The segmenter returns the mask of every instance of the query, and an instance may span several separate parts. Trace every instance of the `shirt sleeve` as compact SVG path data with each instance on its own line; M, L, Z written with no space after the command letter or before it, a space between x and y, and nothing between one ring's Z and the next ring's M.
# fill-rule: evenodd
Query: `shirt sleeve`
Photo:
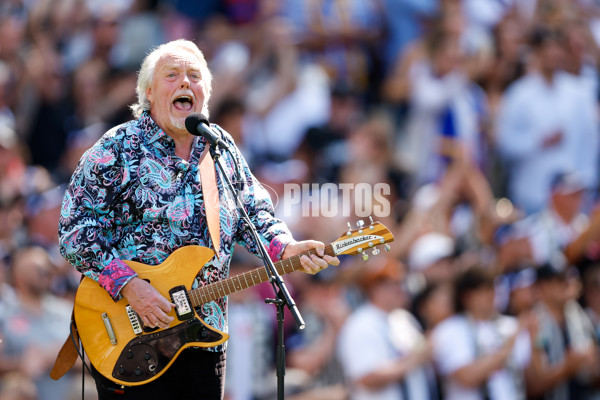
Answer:
M450 375L459 369L472 363L476 358L476 353L473 335L470 331L466 322L456 317L447 319L438 325L433 331L433 351L435 361L441 375L446 376Z
M498 147L505 157L515 160L519 160L525 158L538 151L542 147L545 136L534 123L531 115L532 111L531 107L528 103L530 98L522 87L514 87L508 90L500 108L497 127L497 135Z
M126 175L119 159L117 146L109 140L102 139L83 155L72 177L64 197L59 222L59 244L61 253L75 268L86 276L97 281L115 300L120 299L120 289L137 274L119 258L115 246L120 240L120 227L127 223L127 213L123 212L126 207L120 200L120 194Z
M239 166L241 176L243 180L243 202L247 213L258 232L260 238L272 260L276 261L280 259L286 246L294 240L286 224L281 220L275 217L273 204L269 193L265 188L256 178L252 173L246 161L237 148L228 134L222 136L231 143L230 149L233 149L235 160ZM258 248L251 235L239 225L235 239L236 242L246 247L248 251L258 256L260 255ZM233 160L230 158L226 158L233 173L235 168L232 164ZM244 223L240 219L240 224Z

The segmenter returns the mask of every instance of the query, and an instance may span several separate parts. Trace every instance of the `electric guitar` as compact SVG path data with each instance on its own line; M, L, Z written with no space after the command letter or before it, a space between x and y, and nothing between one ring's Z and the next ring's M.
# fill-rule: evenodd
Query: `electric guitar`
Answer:
M132 261L125 261L127 265L137 272L140 278L148 281L164 296L177 306L168 314L175 318L168 328L163 329L146 327L124 298L115 302L97 282L86 277L81 282L75 297L74 317L83 346L92 364L103 376L116 383L127 386L141 385L157 379L168 369L180 353L187 347L213 347L226 341L229 335L206 324L194 310L203 304L267 281L269 277L263 266L196 289L190 288L200 269L194 269L193 265L203 265L214 256L213 250L200 246L186 246L175 251L161 264L152 266ZM388 242L394 241L392 234L382 223L372 222L366 227L359 220L359 229L350 230L325 248L325 253L332 256L362 254L364 260L368 258L366 251L373 248L372 253L377 254L379 250L376 246L383 244L389 250ZM303 269L300 262L301 254L273 263L280 275ZM312 250L303 254L316 253Z

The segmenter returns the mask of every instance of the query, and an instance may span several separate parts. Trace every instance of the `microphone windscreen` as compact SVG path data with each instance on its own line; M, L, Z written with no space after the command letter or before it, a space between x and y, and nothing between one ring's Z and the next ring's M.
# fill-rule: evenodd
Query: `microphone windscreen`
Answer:
M203 114L199 113L192 113L186 118L185 122L185 126L188 131L189 132L194 135L199 135L197 128L199 123L204 123L208 126L209 126L209 122L208 120Z

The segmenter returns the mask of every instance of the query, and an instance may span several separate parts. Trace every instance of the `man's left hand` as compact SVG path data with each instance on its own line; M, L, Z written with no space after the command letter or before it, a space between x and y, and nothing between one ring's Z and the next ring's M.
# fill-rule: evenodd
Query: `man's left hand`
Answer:
M327 268L328 265L338 266L340 262L339 258L326 255L324 253L324 243L312 240L308 240L304 241L287 243L281 259L284 259L315 249L317 254L312 254L309 256L303 254L300 258L301 264L306 273L315 274L323 269Z

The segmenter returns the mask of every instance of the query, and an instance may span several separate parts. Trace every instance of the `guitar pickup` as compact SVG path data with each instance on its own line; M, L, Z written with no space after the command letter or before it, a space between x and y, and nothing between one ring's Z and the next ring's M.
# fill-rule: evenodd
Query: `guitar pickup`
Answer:
M129 304L125 308L133 331L135 335L139 335L143 332L141 320L140 319L136 312L135 312Z
M181 285L173 288L169 291L172 303L176 304L175 305L175 311L177 316L180 321L188 320L194 316L194 310L189 299L185 286Z

